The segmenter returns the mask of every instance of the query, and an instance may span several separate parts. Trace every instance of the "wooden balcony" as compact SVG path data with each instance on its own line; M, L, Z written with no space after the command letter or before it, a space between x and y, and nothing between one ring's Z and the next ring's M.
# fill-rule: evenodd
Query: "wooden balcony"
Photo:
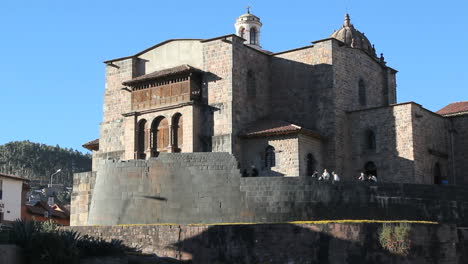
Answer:
M178 104L193 101L198 99L200 94L200 86L196 79L185 76L187 77L176 78L171 80L152 82L135 87L132 93L132 111L144 110Z

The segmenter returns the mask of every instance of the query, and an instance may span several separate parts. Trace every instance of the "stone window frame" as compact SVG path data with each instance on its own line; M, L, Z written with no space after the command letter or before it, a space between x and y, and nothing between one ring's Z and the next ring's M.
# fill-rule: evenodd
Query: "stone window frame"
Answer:
M255 73L252 69L248 69L247 74L246 82L247 94L250 97L255 98L256 96L256 85L257 85Z
M153 120L151 124L150 139L150 143L151 155L152 157L156 157L160 151L160 150L164 149L168 150L170 148L171 142L170 137L171 131L169 122L170 120L167 116L163 115L160 115L153 119ZM162 121L167 121L168 131L165 133L167 133L167 146L160 146L158 149L158 145L159 141L158 139L160 128L159 130Z
M171 148L173 153L178 153L182 151L183 141L183 115L178 112L172 115L172 117L171 132L170 132L172 140Z
M366 106L367 104L367 94L366 84L363 78L360 78L358 82L358 93L359 105L362 106Z
M364 149L367 151L371 151L375 152L377 149L377 136L375 130L376 129L368 128L365 130L364 137Z
M276 160L275 149L273 146L269 145L265 148L264 158L265 156L265 168L268 169L272 168L276 166Z
M136 133L136 141L135 158L138 159L145 159L146 157L145 151L146 151L148 141L147 140L147 123L148 123L146 119L140 119L137 124Z
M308 153L306 156L306 176L312 176L312 175L316 169L316 164L317 162L313 154L314 153Z
M256 27L252 27L251 29L250 27L249 38L250 36L249 40L249 44L252 45L258 45L258 29Z
M433 180L433 184L439 185L442 184L443 178L442 170L442 166L440 161L436 161L433 166L432 170Z
M239 32L239 36L244 39L245 39L245 35L246 31L245 27L240 27Z

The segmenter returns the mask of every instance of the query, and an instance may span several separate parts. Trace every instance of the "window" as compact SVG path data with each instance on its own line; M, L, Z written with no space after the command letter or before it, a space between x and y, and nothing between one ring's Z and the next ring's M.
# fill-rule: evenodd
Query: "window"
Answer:
M270 146L268 146L265 151L265 167L268 168L274 167L276 164L275 155L275 151L274 147Z
M256 97L256 81L255 74L253 70L248 70L247 75L247 95L253 98Z
M442 182L442 175L440 165L437 161L434 166L434 173L433 171L434 177L434 184L441 184Z
M2 185L3 187L3 182L4 181L0 180L0 200L4 199L3 198L3 190L2 192L3 188Z
M365 83L363 79L360 79L359 82L359 92L358 90L359 96L359 103L361 106L365 106L367 104L366 99L366 88Z
M242 38L245 38L245 28L241 28L239 32L239 36Z
M315 170L315 160L312 154L310 153L308 153L306 159L306 176L312 176Z
M365 135L366 149L371 150L375 150L376 148L376 139L374 131L370 130L367 130Z
M172 121L172 128L173 140L172 151L177 153L178 152L182 152L181 147L183 144L183 119L182 114L178 113L173 116Z
M137 133L137 159L145 159L145 153L144 153L148 144L147 145L146 128L146 123L147 123L145 119L143 119L138 122Z
M258 44L257 41L257 32L256 28L251 28L250 31L250 44L254 45Z

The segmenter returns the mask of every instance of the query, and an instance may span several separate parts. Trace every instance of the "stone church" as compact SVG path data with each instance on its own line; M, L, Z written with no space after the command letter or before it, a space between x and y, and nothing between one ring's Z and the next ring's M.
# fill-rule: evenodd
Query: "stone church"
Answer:
M208 39L173 39L165 41L133 55L106 61L106 85L104 93L103 120L100 125L100 138L83 145L93 151L93 171L75 174L71 206L71 225L100 225L168 223L273 223L304 220L345 219L393 219L443 221L468 225L468 219L459 216L468 215L467 175L468 167L468 102L453 103L434 113L413 102L396 103L396 70L388 66L383 56L376 54L375 48L365 34L357 30L347 13L342 24L325 39L313 41L311 45L276 53L262 49L260 18L248 12L235 20L235 34ZM320 173L325 169L338 173L343 182L333 184L310 177L316 170ZM378 184L356 181L361 172L378 176Z
M382 54L378 55L374 46L365 34L356 29L347 13L344 18L344 22L326 38L314 41L310 45L275 53L262 49L261 42L262 20L248 11L235 20L235 34L208 39L170 39L135 54L106 61L106 85L104 95L103 120L100 126L100 138L83 145L93 151L93 170L97 169L100 160L145 160L156 158L162 153L225 152L235 157L239 171L245 176L309 176L315 171L321 172L325 169L337 172L343 180L355 180L361 172L377 175L379 182L434 184L444 183L455 184L468 184L468 102L453 103L437 113L431 112L415 102L397 103L396 98L396 71L387 64Z

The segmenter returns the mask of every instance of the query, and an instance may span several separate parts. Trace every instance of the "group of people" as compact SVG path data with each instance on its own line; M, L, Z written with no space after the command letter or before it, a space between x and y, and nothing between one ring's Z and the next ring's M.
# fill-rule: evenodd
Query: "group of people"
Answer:
M328 181L339 182L340 178L337 173L336 174L333 170L331 174L326 170L328 169L324 169L323 173L319 176L317 171L316 171L312 174L312 178L317 178L318 181ZM250 171L247 171L245 168L242 172L242 177L255 177L259 176L259 172L253 164ZM376 176L371 174L367 175L366 176L364 172L361 172L359 177L358 178L359 181L376 182L377 182L377 178Z
M333 180L332 181L336 182L340 181L340 178L337 173L336 173L333 171L330 176L330 173L326 170L328 169L324 169L322 175L318 176L318 173L316 170L312 175L313 178L317 178L318 177L318 180L320 181L324 180L325 181ZM362 171L358 179L360 181L377 182L377 177L374 175L370 174L366 176Z
M360 175L358 178L359 181L366 181L373 182L377 182L377 177L374 175L370 174L366 176L362 171Z
M340 181L340 176L339 178L338 174L333 171L331 174L326 170L328 169L324 169L324 171L321 176L318 177L319 182L320 181L324 180L325 181L333 180L332 181L336 182ZM312 175L313 178L317 178L318 174L318 173L316 170Z

